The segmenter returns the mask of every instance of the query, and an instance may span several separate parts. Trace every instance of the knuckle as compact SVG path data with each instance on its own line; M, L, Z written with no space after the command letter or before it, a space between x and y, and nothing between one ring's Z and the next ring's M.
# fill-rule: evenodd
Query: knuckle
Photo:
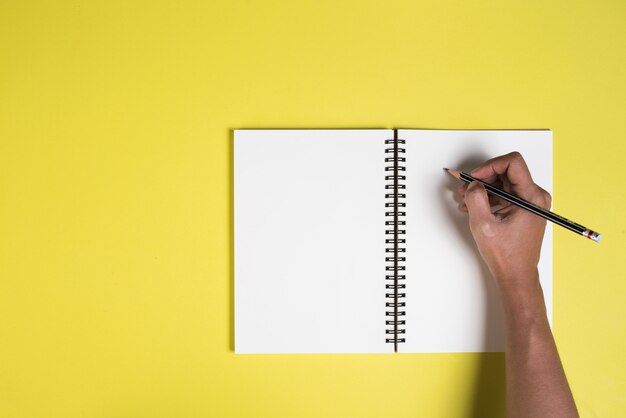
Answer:
M466 196L470 196L468 197L474 198L479 195L481 191L479 186L474 185L469 187L468 188L465 193Z
M535 199L538 205L545 208L550 208L552 203L552 198L551 194L544 189L538 186L536 186L536 195Z
M515 160L519 161L523 160L522 154L518 151L514 151L509 154L512 159Z
M546 191L542 189L544 199L546 207L549 208L551 207L552 202L552 198L551 194Z

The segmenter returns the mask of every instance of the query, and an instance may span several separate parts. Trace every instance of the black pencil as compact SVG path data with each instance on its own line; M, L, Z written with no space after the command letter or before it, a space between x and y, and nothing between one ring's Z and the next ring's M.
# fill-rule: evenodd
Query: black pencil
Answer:
M474 181L480 182L485 188L487 192L497 197L527 210L569 230L586 237L596 242L600 242L601 238L601 234L593 231L581 225L567 219L550 211L535 205L523 199L513 195L492 185L475 178L465 172L444 168L448 173L460 180L467 183Z

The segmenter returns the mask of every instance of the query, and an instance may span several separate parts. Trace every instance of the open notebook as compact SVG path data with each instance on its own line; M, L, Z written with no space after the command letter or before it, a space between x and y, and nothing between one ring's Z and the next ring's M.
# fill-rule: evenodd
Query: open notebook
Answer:
M458 212L454 195L459 183L443 171L442 167L470 170L487 159L516 150L524 155L535 182L551 193L552 189L552 135L550 130L459 131L445 130L367 130L236 130L234 136L235 298L235 352L240 353L354 353L503 351L503 328L497 291L472 242L465 214ZM552 229L547 225L539 268L548 314L551 319Z

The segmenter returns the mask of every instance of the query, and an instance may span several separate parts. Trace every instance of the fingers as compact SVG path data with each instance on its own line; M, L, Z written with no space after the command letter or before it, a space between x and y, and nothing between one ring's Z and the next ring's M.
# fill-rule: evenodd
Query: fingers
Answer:
M542 202L538 202L538 205L545 209L551 209L552 197L547 191L542 188L538 186L537 187L537 188L542 199Z
M485 182L512 193L541 207L549 209L551 205L551 197L549 193L535 184L532 178L527 165L522 156L519 152L513 152L508 154L493 158L487 161L477 168L472 171L471 175ZM492 208L494 213L511 205L510 203L489 194L488 203ZM467 184L463 184L459 189L461 200L459 207L460 211L468 212L466 197L469 188ZM496 218L501 218L504 212L497 213Z
M519 196L527 199L533 196L536 191L536 186L533 181L530 173L525 161L519 152L513 152L508 154L493 158L489 160L471 172L471 175L481 180L492 184L501 179L505 189L509 189Z
M493 218L487 194L483 185L475 181L468 185L464 198L464 200L469 216L470 228L474 231L484 231L486 226L487 226L492 222Z
M497 210L507 207L511 205L511 203L503 200L496 196L492 194L488 194L489 203L491 207L491 211L494 212ZM468 183L464 183L458 188L459 198L459 210L464 211L462 212L467 212L467 208L464 201L466 192L469 185Z

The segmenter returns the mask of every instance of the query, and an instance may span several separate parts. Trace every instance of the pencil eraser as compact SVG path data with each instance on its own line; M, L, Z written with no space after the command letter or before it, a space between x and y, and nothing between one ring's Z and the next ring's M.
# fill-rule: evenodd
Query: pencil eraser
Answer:
M600 242L602 235L599 233L595 232L591 230L585 230L585 231L583 234L583 235L592 240L596 242Z

